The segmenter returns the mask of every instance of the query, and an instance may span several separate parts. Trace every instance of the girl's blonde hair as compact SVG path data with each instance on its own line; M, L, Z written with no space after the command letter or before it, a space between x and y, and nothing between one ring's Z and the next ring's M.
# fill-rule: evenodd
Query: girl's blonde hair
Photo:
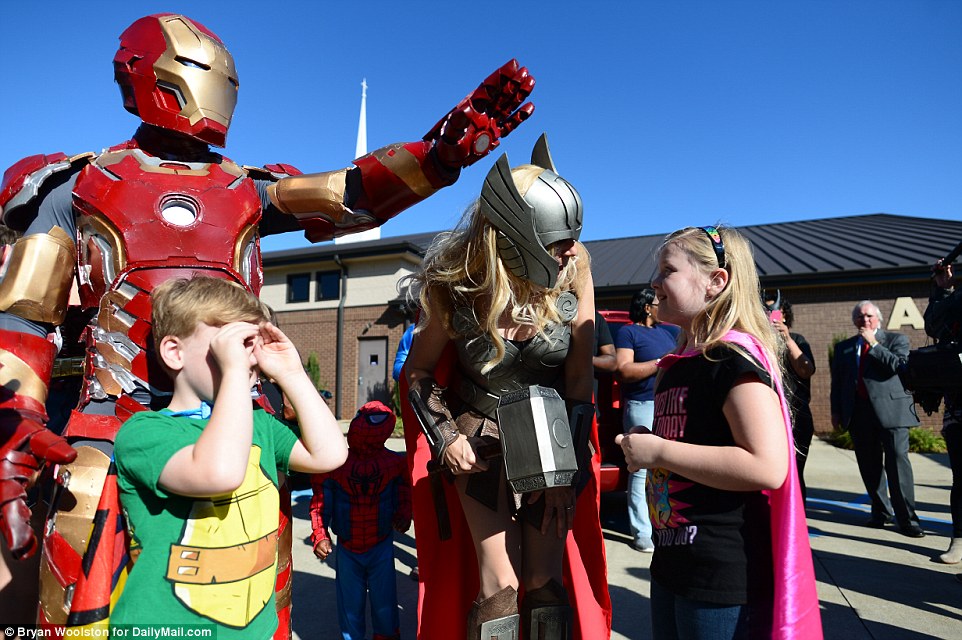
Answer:
M152 291L152 332L157 346L164 337L170 336L185 338L193 334L201 322L211 326L222 326L232 322L247 322L259 324L268 320L270 312L268 307L260 302L256 296L239 284L223 279L204 276L198 276L191 278L175 278L164 282Z
M768 352L775 366L780 367L782 345L761 301L761 290L750 243L732 227L717 226L716 230L720 235L724 250L725 268L729 275L728 283L720 293L708 301L704 309L693 318L690 328L690 335L681 335L681 345L687 340L692 346L704 351L719 345L727 332L732 329L753 335ZM671 245L684 252L692 264L701 272L707 274L719 267L719 259L713 243L705 229L698 227L688 227L668 235L659 250L659 254Z
M441 323L450 334L458 334L452 322L453 313L460 308L472 309L483 333L489 337L496 350L492 358L485 364L481 372L485 373L500 362L505 352L504 340L498 332L498 321L508 309L513 323L532 326L543 335L545 325L562 321L556 305L559 296L566 291L578 292L579 273L590 273L590 259L584 246L576 242L577 252L560 272L555 287L547 289L515 275L503 264L498 252L498 242L503 236L481 213L476 201L468 208L455 229L438 235L426 253L420 271L408 277L412 282L411 295L418 297L424 321L434 312L438 313ZM544 169L533 165L523 165L512 169L512 177L522 197Z

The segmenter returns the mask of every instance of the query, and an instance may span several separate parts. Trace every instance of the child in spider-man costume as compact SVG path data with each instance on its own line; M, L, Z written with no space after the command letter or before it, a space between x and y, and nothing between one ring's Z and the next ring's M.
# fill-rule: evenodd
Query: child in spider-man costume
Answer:
M335 557L337 605L340 626L344 640L363 640L365 636L365 596L370 593L373 640L399 639L399 621L396 592L392 528L404 533L411 525L411 495L405 455L388 450L384 444L394 429L396 419L391 409L381 402L373 401L364 405L350 423L348 434L349 453L346 463L335 471L311 476L313 495L310 508L314 554L324 561L334 548L328 531L338 534L339 550Z

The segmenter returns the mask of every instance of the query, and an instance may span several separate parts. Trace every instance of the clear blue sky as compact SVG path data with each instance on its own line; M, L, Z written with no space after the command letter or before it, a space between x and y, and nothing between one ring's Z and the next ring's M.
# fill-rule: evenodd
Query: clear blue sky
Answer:
M962 220L962 2L949 0L672 1L514 2L469 3L410 1L159 2L49 1L3 3L0 52L5 83L0 102L0 163L4 168L27 154L97 150L129 138L138 121L123 110L110 66L120 32L137 17L158 12L183 12L219 34L235 57L242 87L225 154L242 164L290 163L307 172L345 167L353 158L362 78L368 79L368 147L417 139L487 74L514 56L537 78L534 116L501 145L514 165L526 160L537 135L547 130L558 170L580 190L586 206L584 240L670 232L681 225L720 222L743 225L880 212ZM494 155L463 172L460 182L385 225L384 236L450 228L477 192ZM265 240L266 250L307 246L300 233Z

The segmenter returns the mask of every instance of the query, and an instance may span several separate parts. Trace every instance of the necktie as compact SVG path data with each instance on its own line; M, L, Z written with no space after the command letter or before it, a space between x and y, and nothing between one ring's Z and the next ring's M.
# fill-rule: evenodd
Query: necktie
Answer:
M870 346L867 341L861 341L861 351L859 361L857 383L857 387L856 391L859 398L868 399L868 395L863 378L867 363Z

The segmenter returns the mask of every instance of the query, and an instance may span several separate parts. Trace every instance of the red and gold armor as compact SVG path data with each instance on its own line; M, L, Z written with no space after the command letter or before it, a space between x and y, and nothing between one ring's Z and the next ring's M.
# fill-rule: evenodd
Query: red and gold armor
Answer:
M461 168L484 156L534 110L526 100L535 82L514 59L500 68L449 113L421 141L385 147L359 159L343 170L305 175L282 163L261 168L242 167L211 151L208 145L223 146L237 98L238 82L233 60L222 41L206 27L182 15L159 14L139 19L124 32L113 64L126 108L144 121L132 139L98 154L33 156L16 163L4 174L0 195L3 223L25 234L9 253L7 273L0 282L0 530L14 555L28 556L37 550L24 495L44 461L57 464L55 500L43 536L41 623L65 624L73 593L107 465L109 447L121 422L130 414L163 402L170 383L153 358L150 331L150 291L166 279L199 273L240 282L257 294L262 284L260 236L301 229L313 243L377 226L457 179ZM45 429L44 403L56 349L49 336L65 317L74 285L85 320L82 393L63 435L80 451ZM279 605L289 601L289 583L277 585ZM290 564L281 560L278 571L289 580ZM100 613L82 612L86 622Z

